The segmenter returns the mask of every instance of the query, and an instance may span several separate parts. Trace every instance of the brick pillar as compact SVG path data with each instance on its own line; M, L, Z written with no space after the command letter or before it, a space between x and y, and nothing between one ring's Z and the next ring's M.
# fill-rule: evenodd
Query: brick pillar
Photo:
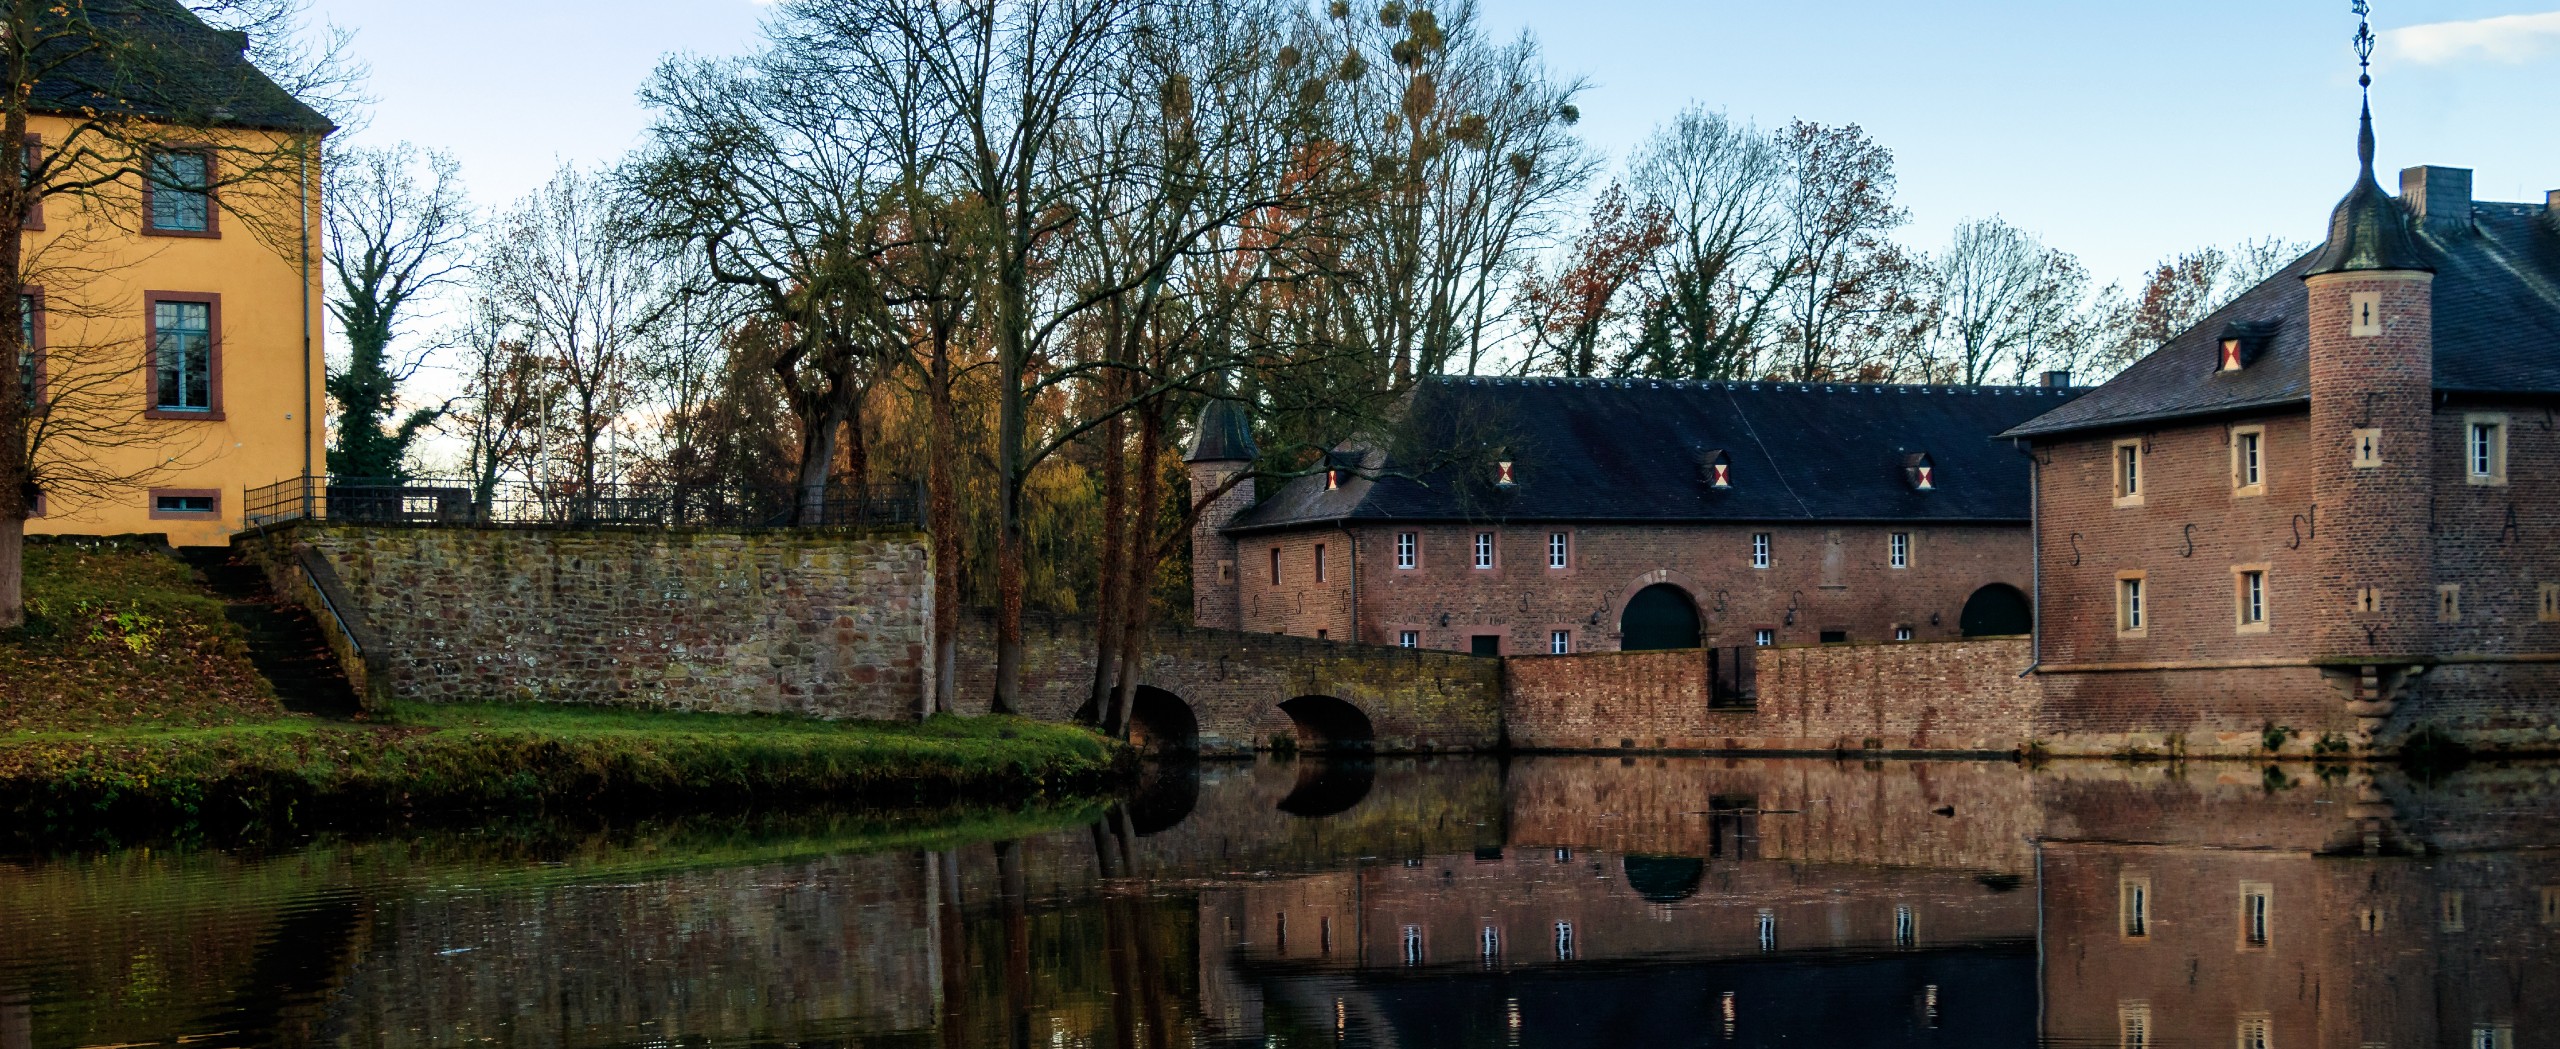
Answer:
M1247 476L1205 508L1192 525L1192 584L1195 626L1232 630L1241 629L1240 592L1236 542L1219 530L1221 526L1255 502L1255 481ZM1203 460L1189 463L1192 502L1197 505L1230 477L1251 468L1249 460Z
M2436 596L2429 523L2432 488L2432 275L2420 271L2362 270L2311 276L2307 282L2311 447L2316 515L2308 593L2270 579L2276 593L2303 593L2313 632L2312 658L2382 668L2419 662L2433 649ZM2359 465L2360 431L2377 431L2376 465ZM2379 609L2365 607L2361 593L2378 590ZM2360 687L2355 699L2376 698Z

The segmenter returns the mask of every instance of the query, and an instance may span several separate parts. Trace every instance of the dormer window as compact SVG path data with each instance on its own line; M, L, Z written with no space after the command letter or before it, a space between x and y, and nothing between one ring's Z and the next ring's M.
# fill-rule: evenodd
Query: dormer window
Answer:
M2253 365L2261 357L2272 342L2278 321L2235 321L2226 327L2219 340L2220 349L2216 372L2239 372Z
M1701 453L1699 459L1701 481L1713 489L1729 489L1731 485L1731 460L1729 455L1721 449L1711 449Z
M1341 485L1341 477L1342 471L1338 469L1328 469L1325 473L1325 490L1330 491L1340 490Z
M1915 453L1906 457L1904 467L1907 485L1914 491L1931 491L1934 487L1934 465L1927 453Z

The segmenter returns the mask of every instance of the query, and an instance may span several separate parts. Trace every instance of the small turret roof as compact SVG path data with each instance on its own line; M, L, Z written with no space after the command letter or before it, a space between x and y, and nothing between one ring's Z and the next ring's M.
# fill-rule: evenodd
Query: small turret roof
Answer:
M1250 417L1242 403L1226 398L1212 398L1202 409L1192 446L1184 459L1188 462L1252 461L1258 457L1258 451L1251 435Z
M2430 257L2411 230L2408 216L2401 204L2379 186L2374 171L2375 144L2369 103L2363 108L2359 138L2360 174L2358 180L2333 211L2327 240L2314 256L2304 276L2363 271L2435 271Z

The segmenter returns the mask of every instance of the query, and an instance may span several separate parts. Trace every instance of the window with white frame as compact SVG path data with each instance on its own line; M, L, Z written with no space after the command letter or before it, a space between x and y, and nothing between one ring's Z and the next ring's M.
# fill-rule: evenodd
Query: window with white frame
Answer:
M1775 635L1774 629L1766 628L1759 628L1754 631L1754 644L1758 647L1769 647L1774 645Z
M2241 906L2242 942L2247 947L2262 948L2271 944L2271 908L2272 886L2265 883L2243 883L2241 887Z
M2466 442L2465 446L2466 480L2473 485L2501 485L2506 483L2506 466L2505 417L2501 415L2473 414L2466 418Z
M1914 628L1907 625L1899 625L1894 628L1893 635L1894 640L1898 642L1906 642L1914 639Z
M1400 647L1411 649L1419 648L1419 632L1411 630L1399 631L1398 642Z
M1397 533L1396 542L1395 564L1398 569L1408 570L1416 568L1418 563L1418 534L1410 531Z
M1474 545L1474 569L1487 570L1494 568L1494 537L1492 532L1480 532L1475 534Z
M2250 566L2235 570L2235 594L2237 625L2242 632L2251 632L2266 629L2267 623L2266 570L2262 567Z
M1751 544L1751 564L1754 569L1764 569L1770 567L1771 557L1772 534L1767 532L1753 533Z
M1567 654L1571 652L1571 638L1570 631L1564 630L1555 630L1551 632L1550 645L1551 654Z
M1569 566L1569 533L1559 531L1550 533L1548 548L1549 568L1554 569L1563 569Z
M1909 567L1911 548L1911 534L1907 532L1895 532L1890 534L1889 543L1889 564L1891 568L1901 569Z
M2264 490L2264 427L2247 427L2235 430L2232 435L2233 481L2236 493L2242 495L2262 494Z
M2146 630L2145 578L2138 574L2127 574L2118 579L2118 630L2120 634L2137 635Z
M1555 936L1555 950L1558 960L1572 960L1576 954L1575 931L1571 922L1559 921L1554 924Z
M2115 506L2141 505L2143 495L2142 444L2137 440L2118 441L2113 447L2113 491Z

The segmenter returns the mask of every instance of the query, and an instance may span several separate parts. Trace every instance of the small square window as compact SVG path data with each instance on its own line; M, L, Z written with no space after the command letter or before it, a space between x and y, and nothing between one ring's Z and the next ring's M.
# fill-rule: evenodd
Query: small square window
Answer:
M1419 632L1411 630L1399 631L1398 644L1402 648L1413 649L1419 648Z
M2473 414L2466 417L2465 470L2467 483L2475 485L2504 485L2507 479L2506 468L2505 416L2497 414Z
M1754 631L1754 643L1756 647L1772 647L1775 642L1775 630L1768 628L1759 628Z
M2382 589L2367 587L2356 590L2355 606L2357 613L2377 613L2381 611L2383 600Z
M2137 506L2142 504L2144 488L2143 463L2143 447L2139 440L2118 441L2113 448L2113 493L2115 506Z
M1550 645L1550 653L1558 655L1571 653L1571 636L1569 631L1563 630L1556 630L1551 632Z
M1753 533L1751 549L1751 566L1756 569L1764 569L1770 567L1771 559L1772 534L1767 532Z
M2249 427L2233 431L2232 439L2232 468L2235 493L2244 496L2264 494L2264 427Z
M1494 568L1495 549L1493 532L1478 532L1474 540L1474 569L1487 570Z
M2355 337L2375 337L2382 334L2382 311L2379 292L2362 291L2350 293L2350 336Z
M1222 585L1230 584L1234 581L1235 569L1235 561L1222 559L1217 562L1217 582Z
M1316 640L1329 640L1329 630L1324 628L1318 628L1315 633Z
M1914 629L1906 625L1897 625L1893 631L1893 639L1898 642L1907 642L1914 639Z
M1910 562L1911 546L1911 534L1907 532L1893 532L1889 538L1889 567L1896 569L1908 568Z
M2352 431L2353 458L2351 464L2355 468L2377 468L2383 465L2379 445L2381 430L2377 428L2359 428Z
M2262 566L2244 566L2234 570L2236 620L2238 632L2247 633L2265 632L2268 628L2268 615L2266 585L2266 569Z
M1570 541L1568 532L1552 532L1550 536L1548 548L1549 569L1566 569L1569 565Z
M1408 531L1398 533L1396 541L1396 567L1401 570L1408 570L1416 568L1418 563L1418 533Z

